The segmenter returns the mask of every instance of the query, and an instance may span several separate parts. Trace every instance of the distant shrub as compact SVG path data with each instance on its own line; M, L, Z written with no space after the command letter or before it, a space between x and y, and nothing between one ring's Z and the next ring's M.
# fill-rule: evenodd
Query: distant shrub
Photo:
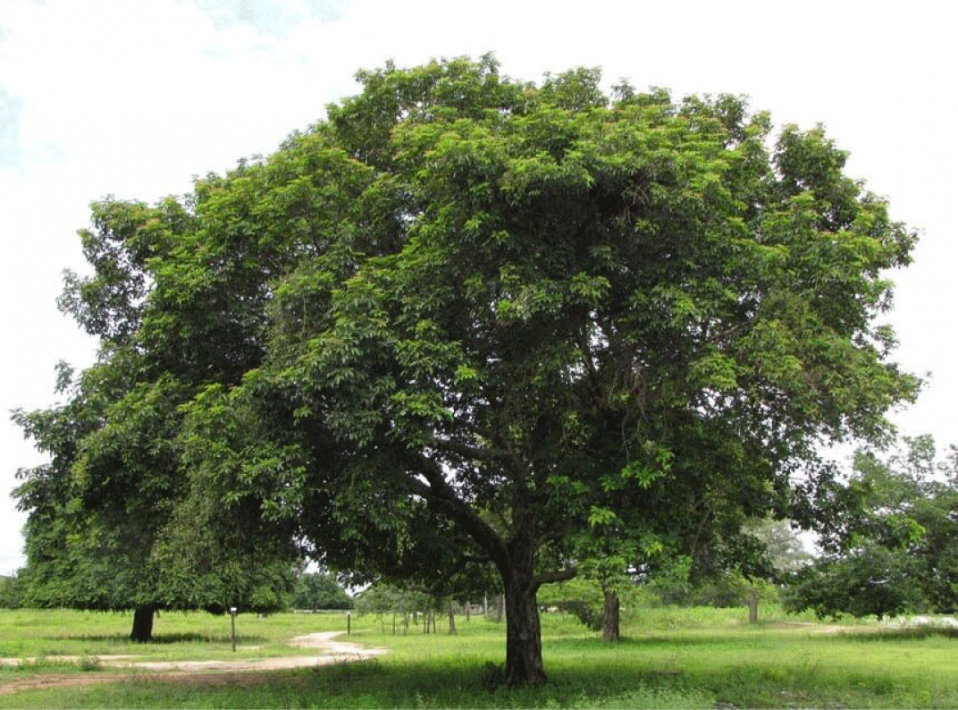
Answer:
M85 655L78 660L78 666L80 670L86 672L102 670L102 662L97 656Z

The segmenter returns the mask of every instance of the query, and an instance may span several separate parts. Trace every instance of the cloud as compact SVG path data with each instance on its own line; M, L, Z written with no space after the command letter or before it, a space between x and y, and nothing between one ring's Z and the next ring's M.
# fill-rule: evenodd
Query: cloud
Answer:
M273 152L285 136L320 119L326 104L357 92L354 71L381 67L388 58L407 67L435 58L495 52L506 74L529 81L579 65L600 65L609 83L628 77L636 87L666 86L678 97L692 91L747 93L756 109L772 109L774 118L810 126L821 119L841 147L852 151L849 172L892 199L892 216L927 228L915 265L901 277L895 316L907 370L935 369L935 382L924 397L926 417L909 425L912 433L935 430L942 442L952 440L949 403L958 399L958 380L953 355L958 346L941 309L958 298L950 272L956 260L951 194L957 142L949 139L958 61L949 5L930 0L889 7L819 0L779 7L757 0L624 3L619 0L567 3L542 0L462 2L443 0L225 0L0 0L0 303L0 328L16 346L7 348L0 371L0 413L16 406L49 406L54 363L63 356L82 367L92 359L93 348L54 307L62 267L84 268L74 231L89 218L88 203L107 194L150 201L191 189L190 176L229 169L240 156ZM37 459L18 431L0 420L0 499L12 485L12 471ZM19 549L19 516L0 504L0 574L5 547Z
M306 23L330 24L341 19L348 4L348 0L185 0L213 19L214 27L221 30L244 24L251 26L259 33L276 38L287 37L292 31Z
M0 84L0 169L19 166L20 158L19 126L22 109L22 102L7 91L5 87Z

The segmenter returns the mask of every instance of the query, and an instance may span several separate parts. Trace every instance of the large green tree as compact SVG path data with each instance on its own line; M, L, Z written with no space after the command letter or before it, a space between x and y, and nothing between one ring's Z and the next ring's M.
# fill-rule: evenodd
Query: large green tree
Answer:
M842 173L845 157L818 128L806 132L787 126L769 149L770 120L730 95L673 102L665 92L639 93L624 85L605 96L596 71L580 70L548 78L538 86L506 79L487 58L361 73L362 94L329 108L328 118L289 143L263 167L298 160L341 167L330 193L349 175L358 193L312 231L325 245L273 284L266 360L236 388L210 388L192 404L186 427L196 446L193 473L218 482L224 493L256 497L278 518L296 521L298 532L328 564L400 577L424 576L465 561L490 561L501 576L507 602L506 678L512 684L544 682L536 593L541 584L574 575L576 558L568 542L590 527L642 513L647 535L669 535L671 527L710 530L714 518L737 530L743 518L789 506L791 475L807 467L822 441L883 435L886 408L913 395L917 383L887 360L893 335L874 320L889 304L890 287L883 270L907 263L914 237L887 217L886 204ZM203 455L220 446L224 417L246 443L242 460Z
M147 369L138 381L144 393L161 386L168 371L186 392L177 408L177 459L187 492L174 511L171 540L190 540L193 520L220 531L251 515L274 538L295 540L325 567L347 570L359 577L434 582L474 564L492 565L501 579L507 610L506 679L511 685L544 683L536 592L542 584L574 576L582 536L636 527L646 548L738 530L744 517L785 511L793 500L792 476L817 464L815 452L823 440L883 436L887 407L913 396L917 382L888 360L893 335L875 322L891 298L884 270L907 264L914 237L888 218L885 203L843 174L845 157L819 129L784 128L772 145L769 118L731 95L673 101L665 91L637 92L625 83L604 94L598 70L579 69L532 84L503 77L491 56L359 73L362 93L328 108L327 119L290 138L274 156L198 182L169 241L149 258L141 298L128 301L138 323L127 332ZM814 487L805 488L805 512L814 511Z

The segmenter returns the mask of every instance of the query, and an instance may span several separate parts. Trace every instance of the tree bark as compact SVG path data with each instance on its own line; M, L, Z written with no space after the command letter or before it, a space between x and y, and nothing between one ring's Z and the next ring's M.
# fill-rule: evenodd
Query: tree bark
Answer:
M457 630L455 620L453 603L452 599L448 599L448 618L449 622L448 633L451 635L457 635Z
M616 592L611 590L604 590L604 607L603 630L603 640L609 642L615 642L620 640L620 603Z
M473 509L461 499L449 484L441 467L433 461L417 456L410 461L410 468L425 477L425 482L416 477L409 477L405 481L411 492L433 503L451 517L491 559L499 571L505 593L500 597L499 614L505 613L507 626L505 682L510 686L541 685L547 680L542 661L541 634L536 597L539 585L546 580L535 576L538 533L535 506L527 504L532 492L520 486L513 491L512 536L507 541ZM547 581L559 581L557 577Z
M135 608L134 617L132 630L130 636L131 641L138 643L144 643L152 641L152 631L154 616L156 610L154 606L148 605Z
M759 595L755 589L750 589L749 591L747 600L749 612L749 624L758 624L758 617Z
M516 579L519 575L515 575L506 585L505 602L505 613L507 626L506 673L506 683L512 687L525 685L540 686L547 681L542 659L541 633L538 607L536 601L536 588L531 579Z

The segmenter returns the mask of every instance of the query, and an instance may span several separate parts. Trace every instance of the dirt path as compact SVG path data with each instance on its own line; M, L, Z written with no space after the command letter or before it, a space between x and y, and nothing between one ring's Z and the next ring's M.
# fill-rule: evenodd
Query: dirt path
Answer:
M184 682L199 682L215 684L258 682L267 676L266 671L318 666L362 660L386 653L385 648L364 648L357 644L332 640L344 632L321 632L293 638L288 644L295 647L314 648L325 653L314 656L290 656L234 661L138 661L136 656L97 656L101 666L148 671L134 675L127 673L46 674L0 683L0 695L26 690L88 685L128 680L132 678ZM59 656L46 659L77 663L82 658L74 656ZM22 659L0 659L0 666L16 666L21 664Z
M845 625L818 623L820 622L781 622L781 627L794 628L801 628L805 629L811 634L834 635L845 633L856 633L862 629Z

